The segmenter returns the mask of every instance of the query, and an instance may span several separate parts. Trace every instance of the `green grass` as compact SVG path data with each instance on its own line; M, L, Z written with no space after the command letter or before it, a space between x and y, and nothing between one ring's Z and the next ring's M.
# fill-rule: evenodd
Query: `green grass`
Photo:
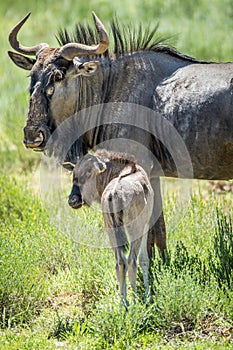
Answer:
M183 235L181 230L186 230L184 222L177 232L177 239L171 239L172 231L168 231L169 250L165 266L157 256L152 267L152 288L153 304L146 305L142 302L143 290L140 272L138 282L138 300L131 304L127 313L120 309L114 267L114 257L110 249L96 248L74 242L76 231L64 232L64 226L69 227L70 217L62 218L64 225L59 227L59 219L53 220L61 210L56 207L56 199L49 212L47 202L41 203L39 199L22 179L10 178L2 174L0 178L1 198L1 216L0 301L1 326L0 337L0 349L11 349L56 348L61 343L69 349L75 349L78 343L81 349L134 349L138 347L143 349L170 348L187 348L208 349L208 346L219 348L230 348L232 332L233 311L231 302L233 295L232 285L233 279L232 253L233 249L232 228L228 217L223 214L227 198L215 198L218 203L218 213L215 207L196 193L192 198L185 218L190 224L190 230L194 243L197 225L192 229L194 214L198 223L205 215L205 221L214 230L207 234L203 244L196 249L188 234ZM102 227L99 215L92 212L92 222L88 227L82 217L88 218L89 210L80 210L80 214L76 214L79 232L91 230L95 222ZM164 201L168 203L172 200L168 195ZM171 213L166 212L168 222ZM63 193L65 209L65 193Z
M213 194L205 182L192 182L189 196L181 191L187 184L188 194L190 183L175 184L171 181L163 181L164 195L164 210L168 233L169 254L165 265L156 257L152 271L153 282L152 286L153 304L145 305L141 302L143 290L140 272L138 280L138 300L131 305L127 313L119 309L113 252L102 247L108 245L103 229L101 216L98 208L73 211L67 206L67 196L70 190L71 178L65 174L42 172L41 156L24 148L22 142L28 104L28 83L27 72L19 69L10 61L6 53L10 48L7 39L11 27L30 10L33 14L20 35L20 39L26 45L47 41L51 45L56 45L55 35L60 27L65 26L72 29L77 21L92 21L91 11L95 10L108 29L110 18L116 14L120 22L131 23L160 23L159 34L170 37L170 43L183 52L201 59L227 61L232 60L233 19L233 6L231 0L195 1L125 1L111 2L106 0L79 2L27 1L5 1L0 4L0 29L1 49L0 86L1 90L0 101L1 108L0 119L0 268L0 349L135 349L233 349L233 306L233 272L232 201L232 193L219 195ZM46 193L48 187L53 189Z

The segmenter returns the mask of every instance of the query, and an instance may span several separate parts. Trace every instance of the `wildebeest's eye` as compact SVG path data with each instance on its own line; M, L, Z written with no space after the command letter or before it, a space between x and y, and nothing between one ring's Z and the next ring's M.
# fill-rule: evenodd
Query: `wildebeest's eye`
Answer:
M65 73L65 69L61 68L59 71L59 69L55 69L54 72L54 81L61 81L64 77Z
M46 89L46 94L49 98L50 97L53 95L54 91L54 86L53 85L49 85Z

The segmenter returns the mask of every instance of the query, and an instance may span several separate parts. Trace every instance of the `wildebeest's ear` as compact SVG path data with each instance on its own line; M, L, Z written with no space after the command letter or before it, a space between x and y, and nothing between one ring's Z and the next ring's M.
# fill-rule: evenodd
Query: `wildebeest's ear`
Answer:
M86 62L80 65L79 65L78 69L80 74L86 76L88 76L94 73L95 73L99 66L99 62L97 61L89 61L91 62Z
M97 174L99 174L105 171L107 167L106 168L106 164L99 159L97 157L97 159L94 163L95 170L97 171Z
M74 167L75 169L75 164L70 162L63 162L62 165L64 168L70 171L73 171Z
M26 70L31 70L36 61L36 60L14 52L8 51L8 54L12 61L19 67Z
M77 60L76 57L73 61L73 66L68 73L70 75L74 77L75 76L81 75L86 76L90 76L97 71L97 70L99 66L99 62L97 61L92 61L81 63L78 58Z

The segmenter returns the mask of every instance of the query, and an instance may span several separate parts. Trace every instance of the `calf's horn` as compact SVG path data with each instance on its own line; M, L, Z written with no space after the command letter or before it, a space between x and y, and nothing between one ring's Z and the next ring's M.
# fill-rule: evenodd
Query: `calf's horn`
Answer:
M19 31L23 25L27 20L31 13L28 13L19 23L14 26L9 35L9 41L13 49L14 49L18 52L29 55L36 55L42 48L49 47L48 44L44 43L39 44L31 47L26 47L20 44L17 38L17 35Z
M109 38L104 26L95 14L96 13L92 12L96 27L100 39L99 44L91 46L86 45L77 43L70 43L66 44L62 47L60 49L58 53L64 58L70 61L74 59L73 58L77 56L92 55L98 55L103 53L108 49L109 43Z

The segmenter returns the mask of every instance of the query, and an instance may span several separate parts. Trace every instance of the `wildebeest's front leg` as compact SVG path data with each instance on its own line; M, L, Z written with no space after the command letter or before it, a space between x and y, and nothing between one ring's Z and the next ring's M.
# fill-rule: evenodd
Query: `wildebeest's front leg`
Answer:
M145 288L145 294L144 301L146 302L149 295L149 274L148 276L149 268L149 260L147 248L148 227L148 225L146 225L142 239L141 243L139 259L139 263L141 267L143 275L143 279Z
M153 252L154 245L156 244L160 252L163 259L164 261L165 259L166 243L166 230L163 212L162 203L161 191L160 184L160 178L156 177L151 177L150 179L152 187L154 191L154 202L153 211L151 219L152 227L150 224L150 229L148 233L148 246L147 244L149 258L152 259L154 255ZM159 214L159 218L158 216L158 212ZM156 220L157 216L157 222Z

